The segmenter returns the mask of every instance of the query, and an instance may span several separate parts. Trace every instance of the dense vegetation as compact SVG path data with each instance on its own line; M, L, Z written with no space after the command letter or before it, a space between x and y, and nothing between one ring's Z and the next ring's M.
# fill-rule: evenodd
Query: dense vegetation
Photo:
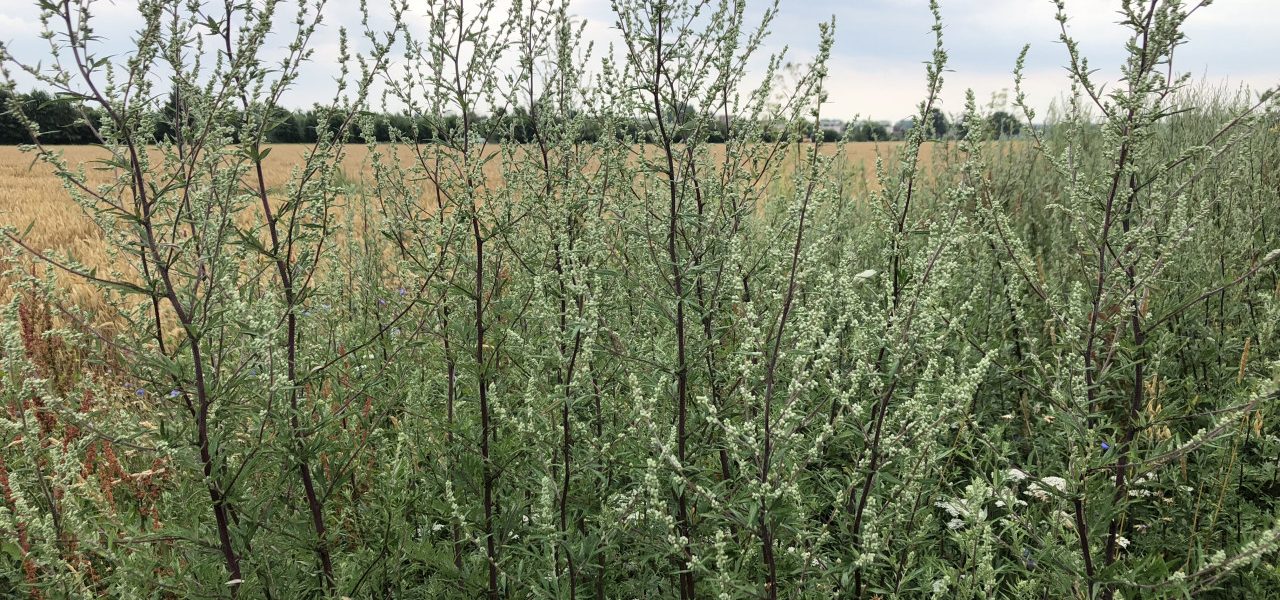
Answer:
M136 53L119 64L99 57L77 6L45 2L56 57L29 71L103 115L88 125L110 154L96 165L72 165L41 143L30 149L57 172L121 261L112 272L81 269L74 256L28 253L21 229L9 229L11 294L0 329L0 589L16 597L961 598L1260 598L1280 590L1273 552L1280 546L1280 420L1277 410L1280 119L1271 97L1190 91L1169 64L1189 10L1176 0L1121 3L1132 37L1122 79L1103 88L1063 26L1073 101L1025 142L1001 143L970 95L962 138L919 160L929 131L915 127L869 185L804 125L820 118L833 24L817 28L818 57L787 89L746 87L744 66L771 26L744 22L741 2L618 0L613 6L626 46L592 61L564 2L532 2L500 15L492 1L427 0L423 21L395 2L392 31L364 31L361 56L344 32L341 85L319 113L317 140L287 186L269 189L261 175L278 100L307 62L318 13L308 2L295 22L274 13L278 2L228 3L226 14L196 13L184 0L144 0ZM491 145L476 131L478 106L523 110L526 144ZM937 6L937 46L927 65L917 122L932 122L947 60ZM57 277L94 282L112 308L94 315L66 302ZM358 182L337 172L345 143L358 127L371 153ZM411 117L376 141L375 86ZM294 22L297 36L283 62L260 63L268 32ZM41 130L16 99L7 106L31 134ZM117 175L107 186L85 184L89 167ZM167 73L171 88L157 94L151 73ZM1022 122L1038 122L1018 96Z

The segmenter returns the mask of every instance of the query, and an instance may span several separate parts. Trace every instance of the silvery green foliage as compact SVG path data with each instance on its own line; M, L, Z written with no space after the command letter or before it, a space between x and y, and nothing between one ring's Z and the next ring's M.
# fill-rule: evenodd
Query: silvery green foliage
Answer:
M311 341L308 316L336 300L323 298L316 275L332 243L331 210L341 191L334 183L346 132L365 100L374 74L383 70L390 39L371 39L372 53L359 61L342 47L343 79L353 83L336 89L328 116L341 125L322 136L282 190L267 189L262 166L271 150L261 143L281 94L292 85L311 53L311 39L321 20L322 3L295 5L295 33L279 63L268 67L260 61L282 2L233 4L206 10L190 2L140 2L143 26L136 34L136 52L121 61L99 54L91 3L45 3L40 6L52 62L30 66L6 60L6 68L21 68L46 85L80 99L102 114L102 159L89 167L107 172L109 182L99 186L32 132L36 156L48 164L100 230L103 243L116 251L117 272L89 272L71 259L44 257L47 266L98 284L112 310L102 317L122 325L99 351L107 357L86 375L85 392L101 400L119 395L113 384L140 400L142 423L97 432L80 478L96 471L107 500L103 520L61 519L61 495L74 495L82 481L45 495L58 527L39 536L50 549L33 560L65 565L27 577L55 594L141 595L150 587L184 595L214 588L236 595L240 587L283 575L297 591L335 587L324 491L316 482L315 443L337 435L327 402L318 395L341 348ZM135 490L145 518L127 518L112 509L110 487L137 479L135 464L154 464L152 471L189 479L161 503L150 490ZM152 547L149 563L110 548ZM71 415L75 405L61 399L53 415ZM319 578L306 566L314 558L324 564ZM21 438L44 439L52 433L26 431ZM263 499L281 492L279 511ZM154 145L162 120L168 133ZM363 69L350 75L346 65L358 63ZM169 533L154 534L163 522Z
M45 7L54 63L22 68L107 114L99 130L112 183L98 188L54 149L33 145L100 229L122 268L90 273L69 256L26 254L20 231L5 232L16 250L2 334L3 488L0 584L29 596L897 598L1258 596L1276 588L1276 433L1277 119L1272 99L1191 92L1168 64L1190 10L1177 2L1122 3L1131 57L1117 86L1096 83L1060 12L1074 92L1063 112L1023 140L995 144L972 92L964 108L965 136L943 147L921 126L877 162L875 188L845 166L845 144L824 144L812 125L823 112L835 23L817 27L814 61L801 67L773 55L759 85L746 70L765 43L777 6L752 21L742 0L616 0L611 6L622 45L591 47L567 0L397 2L367 18L362 43L341 35L341 74L323 133L282 189L269 189L260 175L274 106L310 58L323 3L205 4L145 1L137 54L123 62L93 56L89 10L55 2ZM935 41L915 122L931 122L947 68L941 8L933 2ZM68 305L52 274L95 282L112 312L93 316ZM377 105L400 106L412 127L376 143ZM259 56L293 16L286 61L267 66ZM368 155L359 174L341 171L346 144L364 138Z

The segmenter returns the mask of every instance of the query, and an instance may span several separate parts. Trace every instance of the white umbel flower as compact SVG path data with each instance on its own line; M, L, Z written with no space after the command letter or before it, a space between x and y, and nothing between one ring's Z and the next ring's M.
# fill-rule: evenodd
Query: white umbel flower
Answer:
M1055 490L1059 493L1065 493L1066 489L1066 482L1063 478L1054 476L1043 477L1040 481L1032 483L1024 493L1038 500L1045 501L1049 500L1051 496L1048 491L1049 487Z

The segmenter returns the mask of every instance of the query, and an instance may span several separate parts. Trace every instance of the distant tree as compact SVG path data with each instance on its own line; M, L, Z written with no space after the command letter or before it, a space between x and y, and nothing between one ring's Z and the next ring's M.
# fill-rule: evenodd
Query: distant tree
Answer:
M500 108L489 117L487 136L493 141L526 144L534 141L537 134L537 124L531 112L523 106L519 106L509 112L504 108Z
M664 107L663 120L667 122L668 134L672 136L673 141L680 142L686 141L693 132L701 118L698 111L693 105L686 103L681 103Z
M929 129L925 134L926 139L940 139L946 136L950 129L950 124L945 114L939 108L932 108L926 119ZM916 126L916 118L913 116L902 119L895 124L892 131L894 139L904 139L907 133Z
M180 115L182 111L179 105L180 98L176 92L171 92L160 108L154 135L157 142L167 141L174 141L178 133ZM191 125L189 115L186 124L188 129Z
M622 119L614 129L614 136L618 141L644 143L650 142L653 138L651 129L648 123L641 119L637 118Z
M1005 111L997 111L988 118L988 122L992 134L996 139L1016 136L1020 134L1022 127L1022 123L1017 117L1010 113Z
M915 117L908 117L896 122L893 126L891 132L892 139L897 140L901 140L905 138L907 132L909 132L915 125Z
M389 142L391 139L391 135L388 118L385 115L376 113L369 113L373 120L374 126L373 138L379 142Z
M857 142L878 141L885 141L891 139L891 135L886 124L881 122L869 121L864 120L850 124L845 132L849 140Z
M528 143L534 141L537 134L537 130L538 124L533 114L528 110L523 107L517 107L511 116L512 121L511 126L512 137L518 143Z
M305 141L306 133L304 120L299 118L294 112L280 107L272 111L273 122L269 126L266 137L268 142L275 143L301 143Z
M946 116L939 108L932 108L927 119L932 130L925 133L934 139L940 139L946 136L950 128L950 125Z
M325 127L330 135L338 135L342 130L344 116L335 112L330 112L323 115L325 120L324 124L319 122L319 115L317 118L317 127ZM358 136L358 127L352 127L350 131L352 136Z
M316 141L318 133L319 123L319 118L316 109L305 111L300 111L295 114L295 119L300 127L302 134L302 142L307 143L312 143Z
M13 102L21 102L20 98L8 89L0 88L0 144L9 145L27 143L31 141L27 130L13 114L10 109Z
M729 126L722 115L709 114L705 116L707 121L711 123L711 128L707 135L707 141L711 143L723 143L729 140L730 134L730 130Z
M579 130L575 140L580 143L594 143L598 142L601 136L602 127L598 120L589 118L584 123L581 129Z
M96 119L96 115L86 109L79 103L63 96L53 96L43 90L36 90L16 98L21 105L23 112L31 117L36 123L43 143L56 145L94 143L92 130L86 126L85 121ZM14 143L27 143L31 141L24 133L23 138Z
M387 128L388 139L394 138L397 140L413 140L413 133L414 121L412 117L408 115L400 113L393 113L382 116Z

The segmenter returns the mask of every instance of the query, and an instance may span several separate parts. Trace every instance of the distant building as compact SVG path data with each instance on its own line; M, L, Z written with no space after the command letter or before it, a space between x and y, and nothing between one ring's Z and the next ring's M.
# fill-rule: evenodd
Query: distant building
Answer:
M838 119L833 119L827 118L819 120L819 129L826 131L831 131L839 133L843 133L845 129L846 125L845 121Z

